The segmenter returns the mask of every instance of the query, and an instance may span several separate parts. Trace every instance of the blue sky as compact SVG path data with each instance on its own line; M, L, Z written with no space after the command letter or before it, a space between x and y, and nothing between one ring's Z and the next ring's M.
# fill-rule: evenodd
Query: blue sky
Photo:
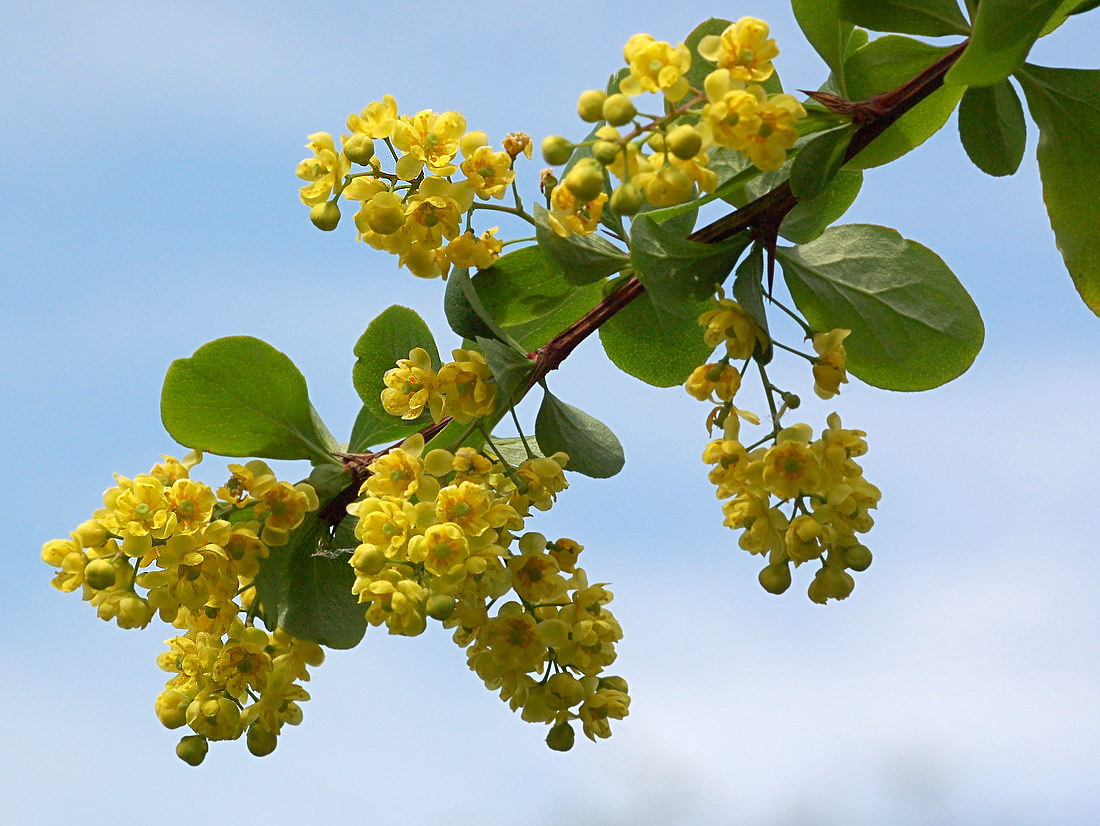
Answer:
M755 581L759 561L738 550L705 478L703 407L677 389L657 391L616 372L590 341L551 380L556 393L610 423L627 447L627 470L607 483L580 479L533 528L582 541L592 579L611 582L625 635L616 669L631 682L632 713L610 740L558 755L482 686L443 633L396 640L374 629L354 652L334 652L314 677L303 723L264 761L223 743L197 771L181 764L151 708L164 679L153 661L170 629L123 632L96 619L88 605L52 590L37 549L87 517L116 470L130 476L176 448L160 427L157 396L167 363L224 334L258 335L293 357L308 379L312 399L335 433L346 435L359 405L350 383L353 342L373 316L393 302L415 307L452 347L439 307L443 287L396 270L391 259L355 242L348 227L326 235L309 225L293 173L309 132L339 131L347 114L390 92L404 111L455 108L497 140L506 132L584 134L573 108L579 91L602 84L635 31L677 41L706 16L754 14L770 21L782 52L777 64L788 88L816 88L824 68L800 38L785 2L731 8L690 0L673 4L485 4L457 11L447 5L107 2L45 2L9 10L0 37L2 172L10 193L0 204L0 244L5 296L2 327L4 523L11 541L2 718L4 803L14 823L114 822L120 806L173 825L208 816L355 817L405 822L557 822L562 815L614 824L1090 823L1100 816L1097 561L1092 494L1100 452L1092 431L1100 401L1100 324L1078 300L1055 249L1033 160L1035 135L1016 177L992 180L968 164L951 124L919 150L870 175L846 221L888 224L939 253L974 295L987 324L987 346L967 376L920 396L880 392L854 381L832 404L806 402L806 420L818 428L829 409L870 434L866 473L885 493L869 543L876 559L846 603L815 607L804 598L805 576L781 599L764 594ZM1100 17L1093 13L1039 44L1036 63L1091 67ZM780 374L790 385L807 381L800 364ZM204 477L221 476L222 460L207 457Z

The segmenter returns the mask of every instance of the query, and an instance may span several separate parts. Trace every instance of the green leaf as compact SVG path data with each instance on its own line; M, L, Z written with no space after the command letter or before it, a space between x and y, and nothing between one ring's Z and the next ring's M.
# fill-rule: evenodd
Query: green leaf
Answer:
M165 429L181 445L225 456L282 459L306 459L324 462L334 461L326 448L326 430L318 429L303 375L286 355L261 340L244 335L215 339L196 350L192 357L174 360L166 373L161 396L161 415Z
M803 147L793 161L790 171L790 182L792 193L800 200L812 199L823 194L843 164L845 154L855 130L852 125L820 134Z
M366 452L370 447L393 442L411 435L422 427L423 423L419 421L406 421L388 414L382 419L364 405L361 409L354 423L346 452L353 453Z
M697 319L699 314L715 306L713 301L699 302L694 318L659 315L650 295L644 293L599 327L600 340L609 359L622 370L646 383L660 387L670 387L683 384L694 369L704 363L714 348L705 344Z
M592 283L621 270L629 263L629 257L620 249L598 234L560 236L550 227L548 211L536 203L534 210L538 245L549 259L561 267L566 280L576 285L583 285Z
M1063 0L982 0L978 7L972 36L963 54L948 71L944 83L967 86L989 86L1003 81L1023 64L1032 46L1044 27L1054 18Z
M845 64L851 99L861 100L895 88L922 71L953 47L936 47L907 37L885 36L872 41L849 57ZM847 164L849 168L866 169L893 161L927 140L946 123L962 95L963 89L957 86L944 86L930 95L901 117Z
M455 269L450 273L444 295L444 311L449 325L454 333L465 339L474 340L479 336L494 337L494 331L474 308L470 301L468 285L470 280L467 269Z
M1057 29L1071 16L1090 11L1100 6L1100 0L1061 0L1061 4L1041 31L1040 37L1046 36Z
M635 273L650 294L656 307L663 312L698 317L694 310L698 302L714 294L715 287L724 281L751 239L746 231L720 244L706 244L688 240L672 233L643 213L636 216L631 228L632 254Z
M929 36L941 36L955 34L968 35L970 28L955 0L873 0L839 0L839 15L844 19L872 30Z
M617 474L622 468L625 462L622 445L612 431L603 423L577 408L562 402L545 388L544 398L537 415L535 429L538 442L542 449L552 454L562 450L570 456L566 468L594 478L608 478Z
M1026 140L1026 124L1021 103L1010 82L1006 80L992 86L971 87L966 90L960 103L958 121L961 141L968 156L978 168L992 176L1013 175L1018 168L1023 156Z
M761 363L766 364L771 361L773 352L766 311L764 305L764 290L762 281L764 272L763 248L757 243L750 253L738 267L732 288L733 297L769 337L767 345L761 349L758 344L756 356Z
M563 331L594 307L603 297L603 280L578 288L557 308L548 314L524 323L506 327L505 331L527 352L532 352L541 347L557 334Z
M392 418L384 409L381 402L381 393L385 389L384 376L387 371L394 368L399 359L408 359L411 349L422 348L428 353L434 370L440 367L440 358L431 330L419 315L409 308L393 304L372 320L355 345L353 351L357 359L353 367L353 383L358 394L366 407L379 419Z
M516 250L498 258L492 266L475 274L471 281L485 309L496 322L505 327L523 323L547 315L563 304L579 288L565 280L561 267L550 261L540 246L532 245Z
M905 391L927 390L949 382L967 370L982 346L985 328L973 300L941 258L924 246L905 239L894 229L874 225L854 224L833 227L809 244L776 250L787 285L798 309L815 330L848 329L852 332L845 342L848 371L869 384L886 389Z
M812 199L801 201L786 215L778 232L783 238L796 243L806 243L818 237L830 225L841 218L857 197L862 185L863 175L862 171L841 169L829 184L824 193Z
M366 628L365 611L351 591L356 575L349 563L349 553L355 546L338 549L326 547L331 544L328 527L315 513L309 513L299 528L293 532L287 545L271 548L269 556L263 560L255 582L265 621L270 628L280 627L294 636L337 649L353 648L363 638Z
M853 30L853 25L839 16L839 0L792 0L792 6L795 18L807 39L833 73L840 97L846 96L846 85L843 70L843 65L849 39Z
M1076 287L1086 305L1100 316L1100 200L1097 196L1097 183L1100 179L1100 70L1054 69L1029 64L1016 75L1025 92L1029 110L1039 129L1037 155L1045 202L1058 247Z
M535 458L545 456L534 435L527 435L522 439L518 437L501 437L493 435L492 440L493 444L509 464L516 467L529 458L527 451L528 447ZM524 438L527 443L524 447Z
M497 385L497 410L506 410L514 399L516 394L525 386L534 368L534 361L518 353L514 348L493 339L478 337L477 343L487 363Z

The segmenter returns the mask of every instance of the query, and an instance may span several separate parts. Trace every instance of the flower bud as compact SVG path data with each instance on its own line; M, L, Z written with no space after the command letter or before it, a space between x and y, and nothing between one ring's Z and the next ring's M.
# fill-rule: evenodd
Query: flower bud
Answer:
M272 753L277 745L277 734L255 723L247 730L246 742L249 752L257 757L263 757Z
M603 190L604 184L604 176L602 168L594 160L587 163L582 161L574 166L565 177L563 183L576 199L585 203L593 200L598 197Z
M570 672L560 672L550 677L546 685L548 694L547 701L554 708L563 710L578 704L584 700L585 694L581 683Z
M607 97L604 101L602 107L602 116L611 126L622 126L633 120L637 116L637 111L632 100L624 94L618 93Z
M90 562L85 568L84 579L88 586L96 590L103 590L112 587L116 581L116 570L113 564L107 559L97 559Z
M687 160L696 156L702 148L702 137L696 128L687 124L683 124L674 128L667 136L667 145L672 154L683 160Z
M310 210L310 220L317 228L323 231L333 231L339 223L341 215L339 207L335 202L327 201L316 205Z
M459 144L463 156L468 158L479 148L489 144L487 133L481 130L475 130L470 132L465 133L461 139Z
M624 694L628 694L628 684L626 680L620 676L614 675L599 678L599 689L608 689L620 692Z
M546 743L551 749L563 752L571 750L575 741L575 733L571 725L567 722L562 722L551 727L546 739Z
M502 141L502 145L506 153L514 160L521 154L530 159L532 154L531 139L527 133L521 131L508 133Z
M784 593L792 583L792 575L788 564L784 562L770 565L762 569L758 577L761 586L770 593L778 595Z
M559 135L552 135L547 137L542 141L541 149L544 160L549 164L554 165L561 165L567 163L572 153L575 146L564 137Z
M669 165L662 167L645 185L645 196L650 203L657 207L671 206L682 203L691 197L693 184L687 174L677 167Z
M604 166L614 163L616 159L622 152L622 145L615 142L604 140L597 140L591 148L592 156Z
M659 132L653 132L648 139L647 142L653 151L657 153L663 153L668 151L666 137L665 133Z
M784 404L791 410L799 408L801 403L801 400L799 396L793 393L783 393L782 399Z
M619 215L630 216L637 214L641 210L644 201L642 193L636 187L629 183L623 183L614 190L609 201L611 209Z
M607 97L606 93L600 90L589 90L582 93L579 98L577 108L578 114L583 121L592 123L597 122L603 119L603 104Z
M377 574L385 567L387 559L382 549L373 545L360 545L352 557L351 562L357 572L369 576L373 576Z
M343 146L345 156L353 163L361 165L368 165L375 154L375 149L373 139L364 134L356 134L349 137Z
M427 599L425 610L427 615L434 619L443 622L450 618L454 613L457 604L455 599L451 596L444 594L433 594Z
M849 569L861 572L867 569L870 565L872 561L872 554L870 550L862 545L856 545L844 551L844 557L846 565Z
M177 745L176 750L177 756L182 760L192 766L197 766L201 764L205 758L209 748L207 740L203 735L191 735L183 737Z

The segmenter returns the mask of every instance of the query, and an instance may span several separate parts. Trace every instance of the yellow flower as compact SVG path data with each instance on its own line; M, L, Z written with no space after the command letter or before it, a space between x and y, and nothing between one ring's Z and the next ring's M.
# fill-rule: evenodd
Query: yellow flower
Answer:
M463 573L471 551L464 532L459 525L450 522L427 527L423 535L414 537L410 543L409 554L410 560L423 563L425 570L434 575L442 577L448 577Z
M295 485L285 482L279 482L264 493L255 507L254 512L257 519L266 518L261 536L263 542L268 545L283 545L287 543L289 533L300 525L308 511L316 510L320 505L313 487L303 482Z
M762 474L763 484L771 493L781 499L790 499L802 494L808 494L818 490L823 472L820 463L808 444L807 427L797 425L781 431L777 438L777 444L765 453Z
M607 688L597 690L591 697L587 698L579 710L579 714L585 735L594 742L598 738L607 738L611 736L610 719L623 719L629 714L630 697L623 692Z
M585 235L592 234L597 229L604 205L608 197L606 192L602 192L594 199L588 202L578 202L570 190L563 185L557 185L551 195L551 206L549 222L555 233L565 238L573 234Z
M827 333L813 333L813 346L818 358L811 369L815 380L814 391L819 398L828 399L839 393L839 385L848 381L845 370L846 354L843 341L852 331L845 329L835 329Z
M786 150L795 144L799 134L794 122L806 115L804 108L793 96L785 94L779 94L761 101L757 109L760 124L755 134L749 136L748 143L742 150L761 171L773 171L782 166L786 159ZM764 94L761 87L750 87L759 90L759 96Z
M431 365L430 357L426 350L418 347L411 350L408 359L398 359L396 367L387 371L384 376L385 389L381 392L381 402L387 413L408 420L417 419L427 407L435 421L442 419L442 399L437 388L437 377Z
M369 467L371 474L362 487L361 493L369 493L375 496L389 496L401 498L407 498L416 493L420 485L422 466L421 459L404 449L404 445L376 459Z
M535 620L528 614L524 613L518 603L510 602L503 605L497 617L491 618L479 636L479 642L485 646L490 667L499 674L509 670L530 671L540 667L547 653L547 648L537 630ZM485 678L484 674L479 670L479 675Z
M348 512L359 517L355 529L355 535L366 545L381 549L385 556L391 558L400 558L407 541L415 529L416 519L416 509L404 499L371 497L348 507Z
M356 134L363 134L373 139L384 139L392 136L397 119L397 107L395 99L389 95L384 95L382 102L372 102L358 114L350 114L347 119L347 128Z
M152 534L162 539L171 532L175 524L175 515L170 513L165 487L157 478L146 475L138 475L129 486L113 498L112 509L100 520L106 528L114 534L140 537Z
M558 566L554 558L545 552L530 552L509 558L507 564L512 580L512 586L516 593L529 602L538 603L552 602L564 596L566 589L566 580L560 575Z
M479 536L492 527L500 527L503 523L501 506L494 506L491 494L478 484L471 482L462 482L456 485L449 485L441 489L436 499L435 510L438 521L456 524L467 536Z
M497 258L502 250L503 246L502 242L496 238L494 234L499 228L495 227L484 232L480 238L476 237L471 230L458 236L449 243L446 249L446 256L451 263L458 267L484 269L489 268Z
M493 411L496 399L496 386L489 368L482 354L474 350L457 349L452 352L454 361L443 365L438 374L439 389L444 399L444 414L452 416L456 421L463 423L488 415Z
M748 470L750 460L745 448L738 439L715 439L707 445L702 456L704 463L715 465L708 475L709 482L717 486L716 494L718 498L725 498L736 495L742 491Z
M168 505L176 517L177 529L183 532L193 532L204 527L209 520L216 501L215 493L205 484L185 478L177 480L167 492Z
M466 121L462 115L453 111L436 114L430 110L424 110L415 115L396 121L393 130L393 144L408 155L398 163L398 175L404 179L411 180L426 166L429 172L435 175L448 176L458 170L451 162L459 152L461 140L466 130Z
M718 400L727 402L732 400L741 385L741 375L735 368L728 364L716 363L709 363L697 367L692 373L685 384L685 388L690 395L701 401L711 400L712 395L716 396Z
M708 35L701 40L698 47L700 56L717 64L718 68L728 70L733 80L761 82L769 78L774 70L771 61L780 54L774 40L768 38L769 27L764 21L750 17L744 17L730 25L719 35Z
M719 70L708 75L704 83L708 102L704 106L700 124L700 129L705 145L716 144L740 151L745 149L751 136L757 133L761 125L759 113L759 97L731 80L727 71Z
M468 210L472 202L472 189L461 184L453 184L442 178L430 178L423 182L416 193L409 198L405 207L404 227L411 240L424 242L433 247L438 247L444 238L453 239L459 234L462 215Z
M623 94L634 96L647 92L663 91L668 101L677 101L687 93L689 85L685 75L691 66L692 57L689 49L681 43L674 47L667 42L657 41L649 34L636 34L630 38L624 47L624 56L631 73L622 81L620 88Z
M797 564L821 557L829 543L829 537L827 529L811 515L799 515L788 526L785 536L787 552L791 560Z
M461 170L467 177L469 184L480 198L486 200L491 197L502 199L508 186L513 182L515 174L512 168L512 158L508 153L494 150L488 146L480 146L461 163Z
M764 341L764 335L750 315L735 301L724 298L719 298L715 309L703 313L699 318L699 324L705 328L703 337L706 344L714 348L725 341L728 356L733 359L745 359L752 355L757 343Z
M312 206L326 201L350 169L350 161L344 156L343 152L336 149L333 138L329 133L320 132L309 136L309 141L306 145L315 155L300 162L296 170L296 176L311 183L300 189L300 198L304 204Z

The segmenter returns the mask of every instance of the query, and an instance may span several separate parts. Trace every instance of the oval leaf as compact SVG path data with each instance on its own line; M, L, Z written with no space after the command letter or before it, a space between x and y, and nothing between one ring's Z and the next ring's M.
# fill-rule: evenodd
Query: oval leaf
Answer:
M560 236L549 226L549 211L537 204L533 207L536 224L536 237L539 246L550 260L560 266L567 281L576 285L583 285L592 283L619 271L629 263L629 257L620 249L598 234Z
M827 227L842 217L858 196L863 180L863 171L842 169L836 175L822 194L812 199L801 201L786 215L778 232L783 238L796 243L806 243L820 236Z
M475 274L471 280L485 309L497 323L505 327L524 323L549 314L563 304L578 288L564 279L562 269L548 259L540 247L533 245L516 250L498 258L490 267Z
M848 370L866 383L886 389L908 391L927 390L944 384L963 374L977 356L984 338L984 325L972 299L945 263L928 248L903 238L897 231L881 226L855 224L833 227L812 243L777 250L788 288L799 310L815 330L849 329L853 332L845 342Z
M1013 175L1018 168L1023 156L1026 140L1026 123L1019 98L1008 79L992 86L967 88L960 103L958 121L961 141L968 156L978 168L992 176Z
M376 415L365 404L360 410L354 423L347 448L348 453L361 453L376 445L392 443L411 435L424 425L418 421L408 421L386 414L383 418Z
M977 9L972 36L962 56L948 71L944 83L974 86L987 86L1001 82L1021 66L1032 46L1046 25L1056 16L1064 0L982 0Z
M791 165L789 179L792 193L801 201L815 198L823 193L836 175L844 161L844 155L854 133L854 127L849 126L824 133L816 137L802 148Z
M1100 70L1053 69L1029 65L1017 75L1024 90L1030 112L1039 128L1037 154L1045 201L1057 244L1073 281L1086 305L1100 316L1100 202L1096 190L1100 175Z
M715 305L710 300L697 305L694 317L681 317L659 314L648 294L643 294L599 327L600 341L609 359L623 371L646 383L659 387L669 387L683 384L694 369L704 363L714 348L705 344L697 321L698 315Z
M365 406L380 419L393 418L383 408L380 396L385 387L384 376L387 371L394 368L399 359L407 359L411 350L418 347L426 349L436 370L440 367L440 360L434 337L424 320L412 309L398 305L393 305L385 310L371 322L354 347L354 353L357 359L353 367L353 380L355 388Z
M192 357L174 360L166 374L161 396L162 421L169 434L182 445L225 456L282 459L309 459L313 461L331 462L323 429L319 428L309 399L305 379L290 358L267 343L253 337L235 336L211 341L198 349Z
M895 32L928 36L939 36L955 34L967 34L970 29L955 0L867 0L839 0L839 13L841 17L856 24L876 31Z
M689 240L672 232L643 213L636 216L631 229L632 258L636 275L650 294L655 305L660 311L679 315L698 316L694 309L698 302L713 295L716 286L724 281L751 240L746 231L722 243L706 244Z
M557 399L549 390L545 390L543 401L536 418L535 432L538 443L544 451L551 454L560 451L569 454L567 469L595 478L608 478L618 473L625 463L622 445L612 431L603 423L586 413Z
M843 69L843 64L849 40L853 30L853 24L839 16L839 0L792 0L792 7L797 22L807 39L832 72L840 95L845 98L847 93Z
M280 627L294 636L336 649L351 649L363 638L366 628L365 610L352 593L356 573L347 560L354 547L332 548L328 526L312 512L292 534L287 545L271 548L269 556L263 560L255 582L264 620L270 628ZM344 541L354 542L354 536Z
M851 55L845 65L850 98L860 100L895 88L924 70L952 47L934 47L903 36L885 36L872 41ZM901 117L847 164L848 168L865 169L888 163L910 151L930 137L946 123L962 95L963 88L955 86L945 86L930 95Z

